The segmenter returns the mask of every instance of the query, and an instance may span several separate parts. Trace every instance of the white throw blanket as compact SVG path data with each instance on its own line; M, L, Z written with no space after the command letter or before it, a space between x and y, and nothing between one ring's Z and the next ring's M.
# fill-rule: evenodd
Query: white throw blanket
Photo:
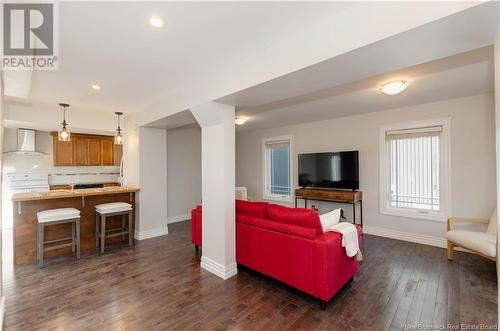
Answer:
M342 234L342 247L345 247L346 255L349 257L355 257L357 261L362 261L362 254L359 247L358 234L356 226L350 223L346 222L341 222L330 227L329 227L327 231L336 232Z

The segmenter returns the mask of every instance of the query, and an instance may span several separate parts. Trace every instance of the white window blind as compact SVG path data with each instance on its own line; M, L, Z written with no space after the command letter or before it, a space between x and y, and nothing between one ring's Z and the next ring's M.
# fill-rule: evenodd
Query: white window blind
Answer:
M289 199L291 195L291 177L290 154L290 139L271 140L273 139L264 141L265 175L265 196L268 198Z
M441 192L440 181L441 159L441 141L440 137L443 130L442 126L426 127L400 130L386 131L386 138L388 145L389 186L388 197L388 203L390 207L414 209L441 212Z

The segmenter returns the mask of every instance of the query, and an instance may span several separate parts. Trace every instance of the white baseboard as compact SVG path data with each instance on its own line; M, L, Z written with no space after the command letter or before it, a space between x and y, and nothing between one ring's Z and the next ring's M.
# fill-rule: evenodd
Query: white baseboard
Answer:
M224 266L202 255L201 260L201 268L202 268L212 273L225 280L237 274L237 264L233 263L227 266Z
M4 326L5 314L6 309L5 304L5 298L6 297L2 296L0 302L0 330L3 330Z
M189 213L185 214L173 216L169 216L167 219L167 224L174 223L189 220L191 219L191 214Z
M363 226L363 233L371 235L379 236L394 239L427 245L443 248L447 248L447 242L445 238L417 234L404 232L375 226Z
M135 239L139 240L143 240L152 238L165 235L168 234L168 228L166 225L165 227L161 227L145 230L140 231L136 230L134 235Z

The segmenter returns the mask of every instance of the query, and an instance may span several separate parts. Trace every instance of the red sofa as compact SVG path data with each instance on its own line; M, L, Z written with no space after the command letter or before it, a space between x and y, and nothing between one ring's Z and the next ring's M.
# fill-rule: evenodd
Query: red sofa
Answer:
M318 214L315 210L300 208L290 208L264 202L252 202L236 200L236 259L237 263L262 273L320 299L322 303L322 308L326 308L326 303L349 281L358 270L359 264L354 258L347 257L341 244L342 238L340 234L332 232L323 233ZM201 205L192 210L192 241L197 246L201 246ZM362 240L362 234L361 227L357 226L361 246Z
M197 252L202 243L202 227L201 223L202 219L202 206L198 204L191 212L191 240L192 242L195 246Z

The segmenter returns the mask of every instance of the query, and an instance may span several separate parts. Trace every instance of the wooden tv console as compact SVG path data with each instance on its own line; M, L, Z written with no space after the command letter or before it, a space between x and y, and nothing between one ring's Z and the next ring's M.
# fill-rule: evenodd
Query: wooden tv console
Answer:
M304 207L307 208L307 200L318 201L324 201L340 203L347 203L352 205L353 209L353 223L356 223L356 206L359 202L360 208L360 225L363 226L362 199L362 192L360 191L334 190L332 189L301 188L295 190L295 207L297 207L297 203L298 199L304 200Z

